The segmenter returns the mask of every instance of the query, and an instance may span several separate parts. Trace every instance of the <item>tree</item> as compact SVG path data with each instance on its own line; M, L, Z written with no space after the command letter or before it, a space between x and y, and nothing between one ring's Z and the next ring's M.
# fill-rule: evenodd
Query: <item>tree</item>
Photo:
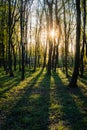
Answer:
M20 24L21 36L21 40L22 54L22 71L21 69L22 73L21 77L22 75L21 79L22 78L23 81L24 79L24 73L25 69L24 64L24 45L23 41L24 43L23 38L23 12L24 14L23 9L23 0L21 0L20 11Z
M8 47L9 53L8 51L9 55L8 53L9 63L9 72L11 78L13 76L12 65L12 55L11 50L12 52L11 47L12 40L11 37L12 39L11 28L11 21L12 23L11 16L11 0L9 0L8 3L9 10L8 21L8 27L9 25L8 30L9 36Z
M77 81L79 73L80 57L80 28L81 24L80 26L81 22L81 18L80 5L80 0L76 0L76 6L77 16L76 20L77 24L76 31L76 47L75 58L75 62L73 74L71 80L69 84L70 87L77 87Z
M50 33L52 31L53 27L53 0L49 2L48 0L46 1L48 6L49 12L49 31L48 32ZM52 58L52 45L53 47L52 41L52 39L49 34L49 48L48 62L47 71L48 75L52 75L51 74L52 60L51 62Z
M83 62L84 58L84 50L85 52L84 48L85 50L86 40L86 0L83 0L82 4L83 8L83 40L81 54L81 77L83 77L84 67L84 60Z

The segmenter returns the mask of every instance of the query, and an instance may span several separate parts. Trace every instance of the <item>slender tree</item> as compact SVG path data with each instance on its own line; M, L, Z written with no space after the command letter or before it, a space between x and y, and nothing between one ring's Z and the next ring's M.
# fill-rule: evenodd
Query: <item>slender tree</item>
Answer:
M24 69L25 71L24 62L24 49L23 36L23 0L21 0L20 15L20 24L21 36L21 41L22 53L22 76L21 74L22 78L21 76L22 80L24 80Z
M8 51L9 55L8 53L9 63L9 72L11 78L13 76L12 65L12 55L11 51L12 53L11 46L12 41L11 37L12 39L11 30L11 21L12 23L11 16L11 0L8 1L9 9L9 13L8 17L9 15L8 20L8 27L9 31L8 29L9 35L8 47L9 53Z
M50 38L50 33L49 35L49 49L48 62L47 71L48 75L51 75L52 61L52 50L53 42L51 36ZM49 12L49 33L52 31L53 27L53 0L51 1L47 1L49 0L46 1L48 6Z
M69 84L70 87L77 87L77 81L79 73L80 57L80 28L81 24L80 26L81 22L81 18L80 5L80 0L76 0L76 6L77 16L76 20L77 24L76 31L76 47L75 58L75 62L73 74L71 80Z
M84 48L85 50L86 40L86 30L85 32L86 28L86 0L83 0L83 4L82 2L83 8L83 40L81 54L81 77L83 77L84 67L84 50L85 52Z

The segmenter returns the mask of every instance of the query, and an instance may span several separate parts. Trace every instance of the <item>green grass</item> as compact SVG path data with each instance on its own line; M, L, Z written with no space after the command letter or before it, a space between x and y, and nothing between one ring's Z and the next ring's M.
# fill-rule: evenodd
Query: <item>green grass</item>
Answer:
M17 72L16 70L15 75L13 78L9 78L8 74L7 76L0 68L0 130L87 130L87 85L86 78L87 74L86 73L85 78L81 79L80 78L79 87L77 88L68 88L67 85L69 81L65 76L63 72L59 69L58 68L57 73L53 72L51 76L46 75L46 70L41 70L38 69L35 73L26 71L25 77L26 77L24 81L21 81L21 73Z

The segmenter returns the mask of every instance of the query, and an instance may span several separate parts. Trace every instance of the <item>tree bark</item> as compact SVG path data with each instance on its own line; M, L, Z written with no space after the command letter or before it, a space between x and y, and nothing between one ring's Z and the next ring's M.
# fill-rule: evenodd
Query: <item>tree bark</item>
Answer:
M84 67L84 59L83 61L84 57L84 50L86 42L85 28L86 26L86 0L83 0L83 11L84 9L83 13L84 11L83 16L83 42L81 54L81 77L83 77Z
M49 35L49 49L48 60L47 73L48 75L52 75L51 74L52 60L51 62L52 58L52 37L51 39ZM52 17L53 7L53 3L49 3L48 5L49 9L49 34L53 28L53 21Z
M24 79L24 73L25 69L24 64L24 49L23 36L23 0L21 0L21 5L20 18L20 23L21 35L21 40L22 52L22 74L21 77L23 81Z
M47 48L47 42L46 45L44 56L43 68L43 70L46 66L46 60Z
M69 84L70 87L77 87L77 81L79 73L79 65L80 61L79 63L80 59L80 27L81 21L80 8L80 0L76 0L76 4L77 16L76 23L77 21L76 34L76 49L75 58L75 62L73 74L71 80Z
M9 72L11 78L13 76L12 65L12 60L11 47L11 41L12 43L11 35L12 37L11 32L11 0L7 1L9 2L9 16L8 20L9 30L9 38L8 47L9 53L8 51L9 55L8 53L9 63Z

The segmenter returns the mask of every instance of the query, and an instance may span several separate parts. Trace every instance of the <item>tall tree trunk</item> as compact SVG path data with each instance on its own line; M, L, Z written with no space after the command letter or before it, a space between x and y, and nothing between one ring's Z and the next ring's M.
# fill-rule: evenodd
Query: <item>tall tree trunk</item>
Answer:
M55 61L55 66L54 70L56 73L56 69L58 65L59 67L59 43L60 37L58 40L58 44L57 42L56 46L55 50L56 48L55 52L56 50Z
M20 22L21 34L21 40L22 52L22 74L21 77L23 81L24 79L24 73L25 69L24 64L24 49L23 36L23 0L21 0L21 7L20 18Z
M31 34L31 11L30 14L30 43L29 56L29 68L31 68L31 59L32 55L31 42L32 39Z
M67 36L67 28L66 19L66 15L65 4L63 0L63 6L64 12L63 10L64 16L64 29L65 41L64 40L65 44L65 67L66 77L68 77L68 70L67 61L67 57L68 53L67 55L68 51L68 47Z
M14 62L14 71L16 71L16 55L15 51L15 47L11 42L11 47L13 52Z
M49 35L49 49L48 60L47 73L49 75L51 75L51 70L52 64L51 66L52 62L51 59L52 61L52 37L51 39ZM52 16L53 8L53 4L51 3L49 3L49 34L53 28L53 21Z
M12 65L12 60L11 47L11 43L12 41L11 36L12 38L11 31L11 0L8 1L9 5L9 17L8 21L9 27L9 44L8 42L9 46L8 44L9 53L8 51L9 55L8 54L9 58L8 56L9 59L9 73L11 78L13 76Z
M1 21L0 19L1 23L1 29L0 27L1 31L0 34L1 34L0 38L2 39L0 39L1 41L0 45L2 45L2 53L1 51L2 55L2 64L4 68L5 71L5 51L4 38L4 26L5 22L4 17L6 16L2 15L6 12L2 10L1 15ZM4 4L3 0L0 2L0 3L2 7L3 8L4 8ZM0 49L1 49L1 48L0 47Z
M5 66L5 45L3 43L3 63L4 71L6 69Z
M56 44L55 46L56 43L54 39L54 42L53 50L52 61L52 70L54 70L55 66L54 68L55 64L55 56Z
M77 17L76 22L77 20L76 34L76 47L75 60L75 64L73 74L71 80L69 84L70 87L77 87L77 81L79 73L79 65L80 61L79 63L80 59L80 28L81 20L81 16L80 12L81 14L80 9L80 0L76 0L76 7L77 13Z
M46 66L46 61L47 49L47 42L46 45L44 56L43 68L43 70Z
M13 51L14 59L14 71L16 71L16 55L15 51Z
M81 77L83 77L84 67L84 59L83 61L84 57L84 49L86 42L85 30L86 24L86 0L83 0L83 7L84 11L83 16L83 42L81 56Z
M21 71L21 46L19 44L19 71Z
M37 61L37 40L36 42L35 47L35 51L34 64L34 71L36 71Z

